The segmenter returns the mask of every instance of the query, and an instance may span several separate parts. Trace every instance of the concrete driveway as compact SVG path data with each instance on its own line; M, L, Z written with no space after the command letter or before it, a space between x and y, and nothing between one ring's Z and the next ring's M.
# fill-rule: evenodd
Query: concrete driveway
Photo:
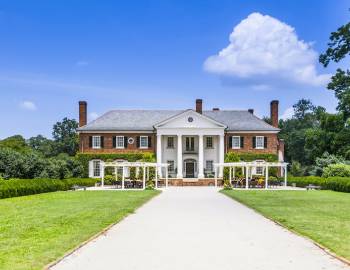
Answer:
M215 188L207 187L170 188L115 226L105 234L81 248L52 268L57 270L80 269L99 269L103 270L114 269L119 270L130 269L170 270L175 269L187 270L224 269L246 270L251 269L280 270L287 269L293 270L300 269L315 270L350 269L346 265L328 255L309 241L291 233L244 206L217 192Z

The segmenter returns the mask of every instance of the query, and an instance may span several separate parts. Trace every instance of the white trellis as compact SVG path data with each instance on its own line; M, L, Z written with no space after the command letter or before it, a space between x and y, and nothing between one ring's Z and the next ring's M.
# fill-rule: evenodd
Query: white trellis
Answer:
M155 168L155 186L156 190L158 187L158 183L159 177L158 172L158 168L162 168L164 167L166 168L165 179L165 187L168 187L168 169L169 164L165 163L140 162L134 162L122 161L123 162L114 161L112 162L105 162L101 164L102 178L101 184L103 188L104 186L104 171L106 167L110 167L114 168L115 175L115 179L117 182L118 178L118 168L122 168L122 172L121 189L125 189L125 168L129 168L133 167L138 168L143 170L143 175L142 183L143 181L142 189L145 189L146 185L146 179L148 182L150 173L148 169L152 167Z
M286 188L287 184L287 167L288 163L282 162L275 162L256 161L252 162L235 162L219 163L215 163L214 165L215 177L215 186L217 186L217 174L218 168L222 169L226 167L230 168L229 169L229 179L231 184L232 177L235 178L235 171L236 167L240 167L242 169L242 173L245 178L245 188L248 189L249 187L249 180L251 179L252 175L252 168L261 167L265 168L265 189L269 188L268 187L269 170L268 169L272 167L278 167L282 169L283 169L284 181L284 185Z

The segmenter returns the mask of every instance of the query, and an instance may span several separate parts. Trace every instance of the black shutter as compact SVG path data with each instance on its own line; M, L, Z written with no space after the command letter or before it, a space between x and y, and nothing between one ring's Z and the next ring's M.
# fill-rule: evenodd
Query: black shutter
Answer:
M244 138L242 135L240 138L240 148L244 148Z
M152 137L150 136L148 136L148 147L150 148L152 145Z
M89 147L92 148L92 136L89 136Z
M254 150L256 147L256 137L254 137L256 136L252 137L252 143Z
M124 148L127 148L128 144L128 137L126 136L124 136Z
M264 137L264 147L266 150L267 146L267 137Z
M104 148L104 136L101 136L100 139L101 148Z
M138 149L140 146L140 136L137 136L136 139L136 143Z
M189 139L190 138L186 137L186 149L188 152L189 148Z
M116 148L116 136L113 136L113 148Z
M228 141L229 148L232 148L232 136L230 136L228 137L229 143Z

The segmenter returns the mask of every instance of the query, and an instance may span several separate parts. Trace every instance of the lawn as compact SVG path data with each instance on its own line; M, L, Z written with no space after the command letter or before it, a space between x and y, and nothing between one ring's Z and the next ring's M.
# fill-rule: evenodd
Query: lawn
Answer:
M330 191L266 191L258 190L254 191L222 190L223 193L245 204L261 213L265 216L277 221L292 230L300 234L308 237L319 243L340 256L350 259L350 193L346 193Z
M58 258L81 243L110 225L119 221L158 193L160 191L128 191L118 192L108 191L80 191L78 192L57 192L34 195L0 200L0 270L9 269L13 270L24 269L41 269L45 265Z

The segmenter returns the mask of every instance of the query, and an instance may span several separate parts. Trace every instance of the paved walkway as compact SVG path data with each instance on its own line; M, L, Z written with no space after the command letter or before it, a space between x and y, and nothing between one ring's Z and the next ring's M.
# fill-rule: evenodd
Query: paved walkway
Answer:
M115 226L106 234L91 242L66 258L53 268L65 270L71 269L96 270L123 269L142 270L171 270L175 269L184 270L221 270L228 269L243 270L259 269L270 270L299 269L316 270L349 269L349 267L328 255L309 241L293 234L270 221L244 206L217 192L215 188L206 187L190 188L170 188Z

